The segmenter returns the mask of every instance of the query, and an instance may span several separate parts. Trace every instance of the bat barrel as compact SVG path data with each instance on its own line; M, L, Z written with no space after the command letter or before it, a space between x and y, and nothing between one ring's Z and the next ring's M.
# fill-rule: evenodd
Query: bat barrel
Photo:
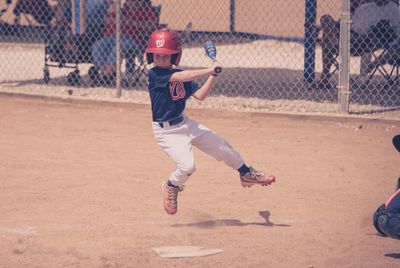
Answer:
M213 42L211 41L206 41L204 44L204 48L207 55L215 62L216 60L216 55L217 53L216 48ZM214 69L214 73L220 73L222 72L222 68L220 67L215 67Z
M206 41L204 44L204 48L207 54L211 59L215 60L216 58L216 54L217 54L215 45L214 44L212 41Z

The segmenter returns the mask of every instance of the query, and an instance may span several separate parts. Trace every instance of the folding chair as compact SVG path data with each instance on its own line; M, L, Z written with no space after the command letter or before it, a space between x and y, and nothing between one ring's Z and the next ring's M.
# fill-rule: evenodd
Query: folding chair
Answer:
M387 88L399 83L397 82L399 81L400 65L400 47L395 47L394 50L390 51L391 48L386 48L380 53L373 53L374 60L377 60L381 58L386 58L382 63L378 63L372 70L369 74L367 79L363 87L367 87L369 84L377 74L380 74L385 83L384 84L383 88Z
M381 20L375 25L371 26L366 34L360 34L355 31L351 30L350 39L350 55L353 57L361 56L363 61L366 59L371 58L371 53L385 46L393 41L396 37L396 33L395 24L391 25L391 20L386 18ZM340 26L339 22L334 20L332 16L328 15L321 16L321 26L318 26L319 30L323 29L323 34L320 43L323 50L323 61L322 84L329 84L329 79L338 69L339 65L336 59L339 52L339 32ZM364 74L364 70L361 67L360 74Z

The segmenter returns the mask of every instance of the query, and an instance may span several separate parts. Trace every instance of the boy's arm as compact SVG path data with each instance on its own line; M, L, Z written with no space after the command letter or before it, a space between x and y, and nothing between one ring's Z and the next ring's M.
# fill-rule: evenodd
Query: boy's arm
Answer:
M177 72L176 72L171 76L170 81L177 81L186 82L190 81L207 76L209 76L205 83L195 92L192 96L201 101L203 101L208 95L216 81L217 75L214 70L218 67L222 68L219 62L214 62L212 66L211 67L206 69L192 70L188 70Z
M170 79L170 81L177 81L186 82L190 81L207 76L213 73L214 73L214 67L212 68L203 69L195 70L186 70L178 72L173 73L173 74Z
M177 81L186 82L198 79L209 75L214 73L214 71L217 67L221 68L222 67L220 63L218 62L213 62L212 66L208 68L195 70L183 70L185 71L176 72L171 76L170 81Z
M217 77L217 75L215 74L211 74L206 81L192 96L201 101L205 100L212 88L216 81Z

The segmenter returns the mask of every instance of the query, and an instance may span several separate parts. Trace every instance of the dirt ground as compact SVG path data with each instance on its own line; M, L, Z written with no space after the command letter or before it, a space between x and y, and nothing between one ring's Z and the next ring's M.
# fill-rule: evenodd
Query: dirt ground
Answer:
M277 175L277 184L267 187L241 188L237 173L223 164L196 150L197 171L189 180L179 198L179 212L173 217L163 211L161 184L175 166L154 141L151 130L150 107L146 105L99 103L80 101L59 101L37 98L25 98L0 95L0 267L308 267L400 267L400 241L379 236L372 225L372 213L394 192L396 181L400 174L400 157L391 144L392 137L400 131L400 121L386 121L346 118L291 116L194 109L187 113L227 138L249 164ZM194 258L168 259L159 257L151 248L178 245L223 249L220 255Z

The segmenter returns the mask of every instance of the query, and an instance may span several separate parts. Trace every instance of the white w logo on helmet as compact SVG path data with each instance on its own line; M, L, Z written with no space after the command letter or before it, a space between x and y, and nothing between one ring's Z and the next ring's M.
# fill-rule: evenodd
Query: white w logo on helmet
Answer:
M163 47L165 43L165 40L163 39L160 39L156 40L156 46L159 47Z

